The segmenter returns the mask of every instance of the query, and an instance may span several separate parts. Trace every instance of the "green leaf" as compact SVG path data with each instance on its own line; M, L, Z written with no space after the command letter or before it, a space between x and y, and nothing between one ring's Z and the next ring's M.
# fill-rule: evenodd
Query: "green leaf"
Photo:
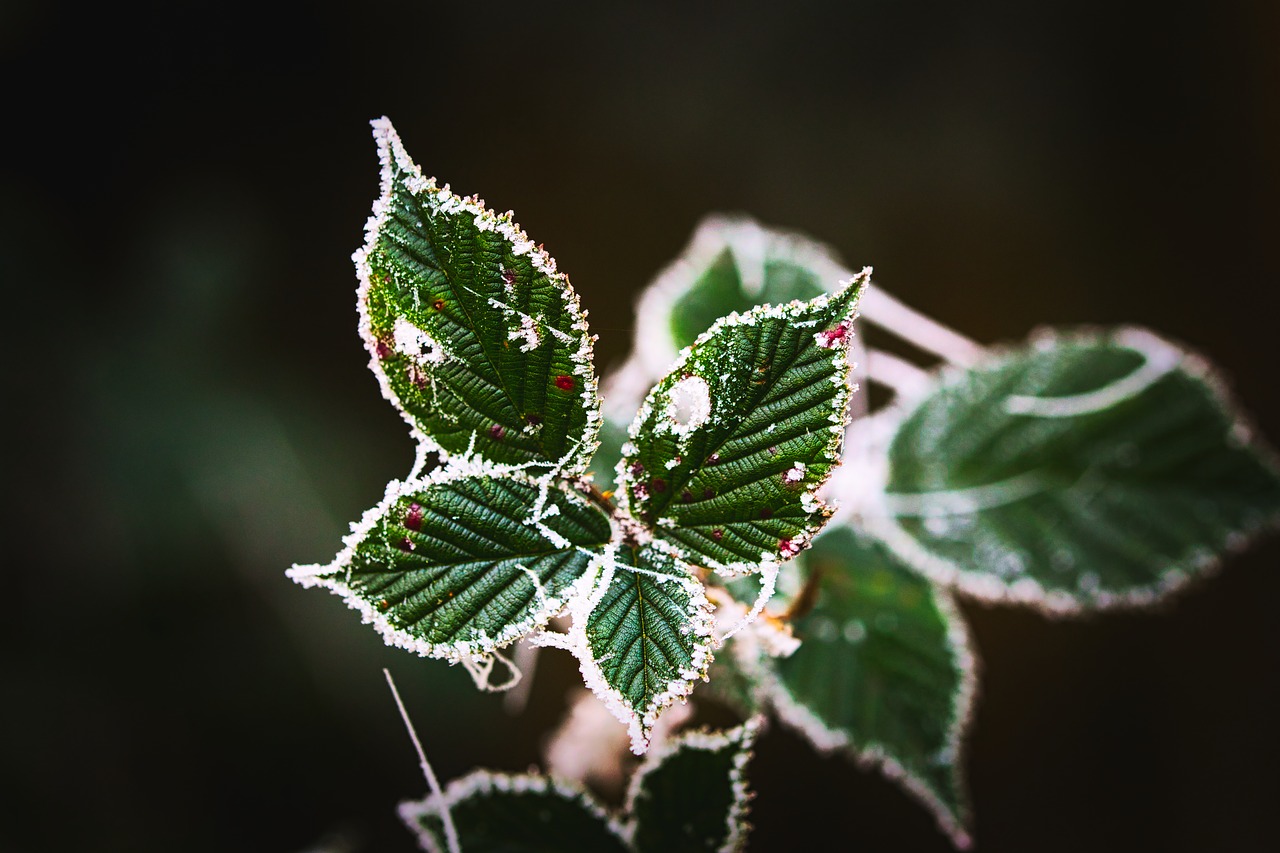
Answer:
M838 282L853 276L831 249L800 234L767 228L750 219L739 216L712 215L701 221L688 246L644 291L639 299L632 353L606 382L606 404L611 418L628 421L652 384L665 374L681 349L690 345L719 318L735 312L746 312L760 304L781 304L795 300L809 300L836 287Z
M775 307L765 306L721 319L680 357L672 371L653 388L632 425L618 474L624 507L692 563L731 573L757 570L766 562L790 559L824 523L828 511L813 497L838 462L850 394L847 355L857 301L871 271L866 270L835 295Z
M382 169L382 192L367 226L367 244L353 256L359 275L360 330L384 393L414 428L422 456L429 450L449 454L473 453L485 460L510 465L556 467L569 477L582 472L593 450L600 417L591 357L592 339L575 293L550 256L530 240L508 214L494 214L476 197L462 198L423 175L405 152L389 120L373 121Z
M387 642L425 655L453 660L492 651L547 623L591 578L586 576L592 555L611 539L610 519L577 493L510 471L501 476L459 473L446 468L425 479L389 483L383 502L368 512L345 541L347 547L327 566L294 567L289 575L305 586L320 585L341 596L383 635Z
M1204 363L1144 330L1124 329L1110 333L1039 337L1031 346L999 353L974 368L941 376L936 388L905 417L890 446L885 507L868 512L865 521L904 558L938 580L980 596L1036 601L1057 610L1147 602L1181 584L1280 516L1280 477L1269 454L1249 444L1247 431Z
M707 851L742 851L745 847L749 826L746 821L750 796L744 773L759 722L751 722L722 733L691 732L683 734L649 755L632 780L628 797L634 828L633 842L638 853L703 853Z
M969 817L960 766L961 738L970 716L976 672L964 625L945 592L908 568L877 541L859 536L845 526L827 529L799 561L810 581L818 584L814 607L793 622L801 646L788 658L760 660L756 668L763 695L782 720L802 732L818 749L845 751L862 762L876 763L933 811L941 827L962 849L970 843L964 827Z
M564 782L530 774L511 775L477 771L449 784L442 801L432 795L422 800L402 803L399 810L402 819L418 837L421 846L431 853L445 853L447 846L441 811L447 808L458 833L459 846L464 853L562 853L575 850L593 853L627 853L631 847L623 841L623 831L590 794Z
M579 658L586 685L600 697L615 717L627 724L634 752L642 754L648 743L651 730L661 710L690 693L696 680L704 678L712 656L712 612L703 587L685 563L650 546L619 546L610 550L600 562L601 571L594 594L574 604L570 646Z

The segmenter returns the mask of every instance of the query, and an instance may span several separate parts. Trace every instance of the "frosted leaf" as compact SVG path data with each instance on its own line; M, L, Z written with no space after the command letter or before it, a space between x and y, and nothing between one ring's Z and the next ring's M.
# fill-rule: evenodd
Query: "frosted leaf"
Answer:
M829 514L816 496L838 461L850 399L847 350L852 334L847 332L870 271L866 269L834 296L759 308L723 318L682 353L670 373L653 388L631 426L617 478L624 509L650 528L662 546L692 563L729 573L756 571L765 562L790 559L804 547ZM846 329L832 348L820 346L814 337L817 330Z
M423 175L407 155L388 120L373 122L382 170L382 190L366 229L367 243L353 255L359 278L360 331L385 396L400 410L423 449L438 452L444 460L463 451L485 460L515 466L557 467L566 477L582 473L593 450L600 421L590 334L576 294L547 252L535 246L508 214L492 213L479 198L462 198Z
M390 483L382 503L370 510L345 540L346 546L328 566L294 567L289 575L303 585L327 587L376 627L388 643L422 654L457 662L489 654L548 622L591 580L586 575L593 550L603 549L613 535L608 517L576 493L511 471L499 476L464 474L443 468L424 479Z
M969 813L962 768L963 737L972 713L976 667L964 623L947 596L898 560L884 546L841 525L824 532L798 561L814 587L812 607L792 621L800 647L783 658L771 658L749 645L734 649L733 660L755 686L756 701L771 705L781 719L821 750L842 752L861 763L879 767L933 812L942 830L962 849L969 845Z
M1185 583L1256 532L1280 521L1280 475L1269 449L1241 440L1237 410L1201 359L1141 329L1125 328L1103 333L1039 334L1029 346L995 351L968 370L953 369L938 376L930 393L903 416L889 450L885 494L865 509L860 522L929 576L978 596L1030 601L1055 611L1146 603Z

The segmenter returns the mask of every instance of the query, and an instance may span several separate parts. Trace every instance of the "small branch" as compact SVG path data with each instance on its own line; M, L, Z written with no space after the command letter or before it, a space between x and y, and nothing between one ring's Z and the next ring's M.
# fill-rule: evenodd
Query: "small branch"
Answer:
M592 482L584 478L580 478L573 481L578 491L612 517L618 508L611 499L607 496Z
M983 349L978 343L918 312L893 297L877 286L869 286L860 301L861 314L868 320L920 348L936 355L951 363L962 366L971 365L977 361Z
M457 831L440 785L428 761L415 729L410 719L391 675L385 667L383 671L403 722L409 734L420 761L420 766L432 794L440 804L440 813L449 853L462 853Z
M866 355L867 365L866 374L870 380L890 388L898 398L911 398L928 385L930 378L928 372L903 359L884 351L868 349Z

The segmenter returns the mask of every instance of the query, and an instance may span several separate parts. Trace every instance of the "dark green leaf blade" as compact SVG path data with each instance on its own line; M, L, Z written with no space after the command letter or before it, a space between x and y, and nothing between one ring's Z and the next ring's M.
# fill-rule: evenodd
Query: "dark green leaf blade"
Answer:
M572 609L573 623L570 645L578 656L585 681L619 720L627 724L634 753L646 750L652 727L663 709L689 693L697 680L704 678L712 657L712 613L702 585L693 575L688 564L651 546L622 545L610 549L599 562L601 571L590 599L579 598Z
M477 771L449 784L442 801L435 797L402 803L399 810L402 820L418 836L421 846L432 853L445 853L447 846L441 810L447 807L458 834L459 846L464 853L564 853L569 850L596 853L627 853L630 848L623 840L622 831L605 810L589 793L563 782L529 774L512 775Z
M592 339L575 293L548 253L532 243L507 214L494 214L477 198L462 198L423 175L405 152L389 120L373 122L382 169L382 194L367 227L367 244L353 256L360 278L360 330L384 393L410 422L423 449L449 454L473 453L486 460L509 465L556 466L569 477L582 472L594 448L600 415L591 355Z
M695 564L730 573L760 569L762 563L790 559L825 522L827 511L814 497L838 461L850 397L847 354L857 302L871 271L867 269L833 296L774 307L766 306L724 318L681 355L672 371L653 388L633 423L618 474L624 507Z
M1252 446L1221 386L1202 361L1141 329L1122 329L1110 333L1043 336L1031 346L1000 353L973 369L948 375L903 421L890 447L886 507L866 520L901 556L937 579L979 596L1034 601L1056 610L1145 603L1180 585L1280 517L1280 478L1268 452Z
M712 214L704 219L681 254L646 287L639 298L632 352L604 381L606 417L627 424L653 383L665 375L681 350L691 344L719 318L737 312L746 312L761 304L777 305L796 300L806 301L831 290L854 275L830 248L799 233L771 228L739 215ZM854 339L853 361L863 361L860 339Z
M464 474L444 469L425 479L390 483L382 503L368 512L345 541L347 547L327 566L294 567L289 575L305 586L320 585L339 595L392 644L424 655L452 660L490 652L546 624L584 585L592 554L611 539L610 519L583 497L552 484L512 472L499 476Z
M633 778L628 797L634 829L633 840L637 853L702 853L706 851L741 851L745 848L749 827L746 821L750 796L745 777L745 767L750 757L758 722L753 720L728 731L719 733L693 732L683 734L648 756Z
M761 658L758 673L765 697L783 721L797 729L820 749L845 751L860 761L875 762L933 811L941 827L960 848L968 847L968 811L961 770L961 742L973 701L975 666L964 625L946 594L900 562L883 545L840 524L825 531L799 560L807 576L818 582L818 594L812 610L796 619L793 625L801 646L788 658Z

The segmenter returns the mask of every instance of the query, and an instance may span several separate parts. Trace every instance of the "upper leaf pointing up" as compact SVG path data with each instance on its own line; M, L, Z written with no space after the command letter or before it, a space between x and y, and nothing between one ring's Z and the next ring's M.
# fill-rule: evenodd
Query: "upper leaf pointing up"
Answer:
M382 193L366 226L367 244L353 255L361 282L358 294L361 333L384 392L414 428L422 448L447 455L468 452L498 464L554 467L569 477L582 471L593 450L600 417L591 353L592 340L575 293L546 251L530 241L508 213L493 214L478 197L462 198L423 175L406 154L390 122L384 118L372 122L382 168Z
M794 557L823 525L829 512L814 497L838 461L850 397L847 356L858 299L871 273L866 269L836 294L725 316L682 353L671 372L653 388L633 423L618 472L627 508L688 562L726 572L747 572Z

